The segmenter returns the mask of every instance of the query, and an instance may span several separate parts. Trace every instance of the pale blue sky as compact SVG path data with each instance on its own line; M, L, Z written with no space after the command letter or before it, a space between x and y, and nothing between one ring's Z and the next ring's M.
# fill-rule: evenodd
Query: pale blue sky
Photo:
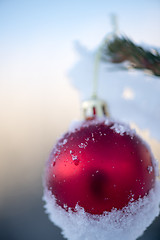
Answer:
M74 40L78 40L89 48L94 48L100 43L105 34L111 31L110 16L111 13L115 13L118 17L120 30L137 42L144 42L153 45L160 46L160 29L159 25L160 19L160 0L140 0L130 1L124 0L118 1L114 0L110 1L104 0L83 0L79 1L67 0L45 0L47 1L37 0L20 1L12 0L0 0L0 61L3 69L12 66L16 63L21 65L23 63L29 65L33 60L32 66L36 62L42 61L45 69L45 63L50 64L57 69L63 70L62 69L64 65L66 70L75 60L74 43L73 45Z
M90 49L97 47L105 35L112 30L110 19L110 14L115 13L119 20L119 26L120 30L137 42L144 42L156 46L160 46L160 0L138 0L132 1L124 0L118 1L114 0L110 1L104 0L83 0L79 1L67 0L28 0L24 1L12 0L1 0L0 4L0 90L1 102L11 98L18 102L18 95L21 100L22 96L26 96L26 99L32 99L36 96L41 98L41 102L49 94L56 98L61 90L67 97L72 95L66 91L66 85L69 84L65 73L71 68L77 58L76 52L74 48L74 41L77 40Z
M0 39L1 47L9 46L35 44L36 42L53 41L54 46L63 47L59 44L64 44L70 42L75 39L78 39L83 42L88 46L93 45L99 41L111 28L110 24L109 15L112 13L118 14L120 29L128 35L138 41L144 41L158 45L160 42L160 30L159 26L160 18L160 0L154 0L122 1L89 0L87 1L83 0L79 1L67 0L69 1L61 0L48 0L44 1L32 0L26 1L6 0L8 1L1 0L0 5L0 29L1 37Z
M124 0L118 1L114 0L110 1L104 0L83 0L79 1L67 0L45 0L47 1L37 0L20 1L14 0L0 0L0 70L1 93L11 90L13 92L14 87L18 92L21 85L21 90L31 89L33 86L41 88L55 88L54 84L62 79L67 82L66 73L72 66L76 59L76 52L74 48L74 41L79 40L82 44L91 49L97 47L105 35L112 30L110 19L110 14L115 13L119 20L119 27L121 32L127 35L137 42L144 42L156 46L160 45L160 0L138 0L132 1Z

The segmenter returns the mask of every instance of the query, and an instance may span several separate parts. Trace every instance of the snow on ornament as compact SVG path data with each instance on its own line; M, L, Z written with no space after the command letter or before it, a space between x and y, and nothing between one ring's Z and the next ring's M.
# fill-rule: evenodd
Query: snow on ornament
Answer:
M106 109L103 101L92 99L88 103L88 109L86 106L86 101L83 105L83 109L85 116L85 120L81 121L70 127L69 131L60 138L52 151L46 166L44 185L45 185L44 198L46 202L46 210L49 215L51 220L58 226L62 228L64 236L68 239L73 240L78 240L87 239L92 240L115 239L134 240L141 235L159 213L159 203L160 189L159 185L157 164L148 145L127 125L113 120L106 116ZM94 108L92 105L94 101Z
M44 198L46 211L54 224L60 227L65 238L72 240L136 240L146 229L159 214L160 194L160 183L158 177L158 165L147 143L136 134L135 130L131 129L128 125L115 120L109 117L108 111L106 103L97 97L97 64L93 84L93 93L90 99L82 103L83 121L79 121L71 125L68 131L58 140L51 153L46 166L44 180ZM123 95L130 99L134 99L134 92L126 90ZM113 98L114 94L110 91Z

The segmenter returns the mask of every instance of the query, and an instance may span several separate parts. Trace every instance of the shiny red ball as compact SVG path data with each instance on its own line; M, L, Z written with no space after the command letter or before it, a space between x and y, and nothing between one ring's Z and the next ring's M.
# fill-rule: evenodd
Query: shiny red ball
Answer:
M46 169L45 184L47 188L55 197L57 204L59 205L67 211L69 207L73 212L77 204L85 209L86 212L93 214L101 214L105 211L110 211L113 209L121 209L129 204L129 202L135 201L144 196L147 195L151 188L153 188L155 183L155 173L152 156L147 146L135 133L125 130L125 126L111 121L107 123L104 121L85 121L75 130L67 133L58 141L51 154Z

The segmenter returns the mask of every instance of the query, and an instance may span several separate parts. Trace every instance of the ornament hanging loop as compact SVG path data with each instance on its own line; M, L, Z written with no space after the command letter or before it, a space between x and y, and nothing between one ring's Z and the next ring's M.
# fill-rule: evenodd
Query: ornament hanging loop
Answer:
M102 117L109 116L107 104L104 100L99 99L97 92L98 92L98 82L99 74L100 62L102 54L102 50L104 43L98 48L98 49L96 53L94 65L93 82L93 86L91 98L90 98L82 103L82 107L83 119L88 120L94 119L98 117Z
M92 94L90 99L83 102L82 105L83 119L87 119L86 120L90 119L94 119L98 117L110 116L109 115L107 104L106 102L98 98L98 93L97 95L98 89L98 83L100 67L100 61L102 57L102 52L105 45L114 37L118 35L118 27L117 16L114 14L112 14L111 17L111 22L113 30L112 32L108 34L102 42L102 43L99 47L95 55L94 68L93 77Z

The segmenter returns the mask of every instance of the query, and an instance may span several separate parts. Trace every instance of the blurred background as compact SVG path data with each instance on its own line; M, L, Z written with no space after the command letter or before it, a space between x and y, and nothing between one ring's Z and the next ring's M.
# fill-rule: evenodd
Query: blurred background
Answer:
M68 72L79 57L74 49L74 41L78 40L89 49L94 49L101 41L106 34L112 30L110 22L110 14L115 13L118 17L120 30L137 42L142 42L154 46L160 46L160 30L159 26L160 14L160 0L116 1L97 0L80 1L48 0L44 1L38 0L19 1L13 0L0 0L0 114L0 134L1 138L0 151L0 239L10 240L63 239L59 230L48 220L48 216L44 213L42 197L43 193L42 178L44 166L50 152L57 138L66 130L73 119L78 119L80 115L80 106L79 93L72 85L68 76ZM140 239L147 240L156 240L160 238L160 219L156 219L152 225ZM152 144L158 159L160 145L152 138Z

